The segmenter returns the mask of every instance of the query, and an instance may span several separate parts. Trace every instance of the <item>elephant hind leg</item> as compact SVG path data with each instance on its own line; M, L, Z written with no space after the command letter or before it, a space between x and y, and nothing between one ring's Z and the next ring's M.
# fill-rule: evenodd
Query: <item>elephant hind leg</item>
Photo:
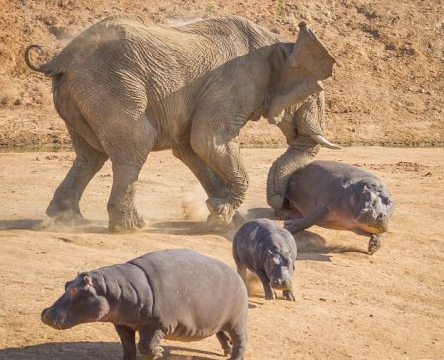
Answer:
M111 129L102 135L105 140L101 141L112 163L113 177L113 183L111 192L107 207L109 218L109 230L119 232L133 231L144 227L145 222L142 216L138 212L134 203L137 182L140 171L155 143L158 134L145 115L141 114L137 120L130 117L113 118L109 120Z
M71 128L68 126L76 156L71 168L65 178L56 190L52 199L46 211L47 215L60 221L66 223L76 223L84 219L80 211L79 204L81 198L86 187L95 174L100 170L105 162L109 158L106 154L94 148Z

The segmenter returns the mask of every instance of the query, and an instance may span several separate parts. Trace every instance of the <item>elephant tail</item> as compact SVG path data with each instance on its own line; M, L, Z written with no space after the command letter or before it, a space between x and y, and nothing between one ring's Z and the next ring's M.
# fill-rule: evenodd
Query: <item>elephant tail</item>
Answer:
M44 54L43 48L39 45L32 44L27 47L24 54L25 62L29 68L35 71L44 73L46 76L53 77L61 73L61 71L58 71L57 67L55 63L55 57L46 63L42 64L36 64L31 58L30 53L35 50L37 51L40 56Z

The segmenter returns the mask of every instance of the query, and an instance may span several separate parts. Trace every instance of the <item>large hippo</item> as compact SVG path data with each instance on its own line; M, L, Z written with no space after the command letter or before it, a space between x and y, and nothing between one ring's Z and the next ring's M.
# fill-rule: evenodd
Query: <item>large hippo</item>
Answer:
M282 290L284 298L291 301L295 301L292 285L292 276L297 253L296 244L290 232L280 226L275 222L271 220L263 218L247 222L239 228L234 237L232 247L233 251L233 255L237 268L239 274L246 284L246 269L255 272L262 282L265 294L265 299L275 299L277 296L275 290Z
M294 233L305 229L313 225L317 225L326 228L352 231L359 235L370 236L368 251L372 255L382 246L382 234L388 230L389 220L394 210L394 203L390 193L384 182L373 174L351 165L333 161L314 161L295 172L291 177L287 188L285 206L278 214L279 218L292 219L285 222L285 228Z
M44 323L57 329L67 329L79 324L98 321L113 323L121 340L124 353L123 360L136 360L135 331L139 332L140 338L138 347L144 359L154 359L161 356L163 349L158 345L163 338L180 341L200 340L215 334L223 347L225 355L231 352L231 360L242 360L246 347L246 322L248 303L246 287L236 272L224 263L191 250L179 249L152 252L123 264L118 264L79 274L75 280L66 283L65 292L51 307L44 309L41 316Z

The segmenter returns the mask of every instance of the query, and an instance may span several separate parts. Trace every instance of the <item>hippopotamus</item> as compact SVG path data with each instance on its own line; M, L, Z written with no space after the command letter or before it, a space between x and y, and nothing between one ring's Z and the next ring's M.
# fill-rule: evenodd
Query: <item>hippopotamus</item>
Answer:
M271 220L262 218L250 221L241 226L234 236L232 245L233 253L233 257L236 264L238 273L246 284L246 277L247 269L257 274L263 285L266 300L278 298L275 290L283 290L283 297L290 301L295 301L292 285L292 276L295 266L295 262L297 254L297 249L296 244L291 233Z
M359 235L370 236L368 247L369 254L373 254L382 246L382 233L388 231L389 220L394 211L394 202L388 189L384 182L373 174L354 166L336 161L314 161L296 171L290 178L286 192L284 206L276 215L283 220L288 219L283 226L293 234L314 225L318 225L325 228L351 231Z
M66 282L64 294L50 307L43 310L41 317L44 323L56 329L67 329L79 324L91 322L109 322L113 324L121 340L124 354L123 360L136 360L135 332L138 331L140 336L138 347L143 359L155 359L162 356L163 349L158 345L163 338L180 341L193 341L216 335L226 355L231 353L231 360L241 360L246 349L246 321L248 305L248 297L246 288L238 274L226 264L191 250L183 249L175 249L152 252L127 262L81 273L72 281Z

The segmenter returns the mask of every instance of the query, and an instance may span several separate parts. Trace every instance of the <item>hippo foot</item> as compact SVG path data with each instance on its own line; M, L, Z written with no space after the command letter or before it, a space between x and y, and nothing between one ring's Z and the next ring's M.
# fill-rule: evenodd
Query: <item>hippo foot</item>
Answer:
M111 213L108 227L111 232L119 233L132 232L136 231L144 227L146 223L143 217L138 214L136 210L132 210L127 212L121 216L111 216Z
M283 296L286 300L291 301L295 301L295 297L292 291L290 290L283 290Z
M217 337L224 352L224 356L226 356L231 355L232 351L232 343L230 339L226 333L222 331L216 334Z
M265 300L273 300L277 298L277 293L273 290L269 291L267 291L265 295Z
M382 245L382 237L377 235L372 235L370 238L368 246L368 252L371 256L372 255L378 250L379 250Z
M209 210L210 214L207 219L207 223L209 228L213 230L218 231L225 229L227 225L231 223L236 212L235 208L229 203L224 203L222 199L216 198L209 198L206 203Z
M155 346L154 348L150 349L151 352L146 354L142 354L142 359L145 360L153 360L158 359L163 357L163 355L164 349L160 346Z

